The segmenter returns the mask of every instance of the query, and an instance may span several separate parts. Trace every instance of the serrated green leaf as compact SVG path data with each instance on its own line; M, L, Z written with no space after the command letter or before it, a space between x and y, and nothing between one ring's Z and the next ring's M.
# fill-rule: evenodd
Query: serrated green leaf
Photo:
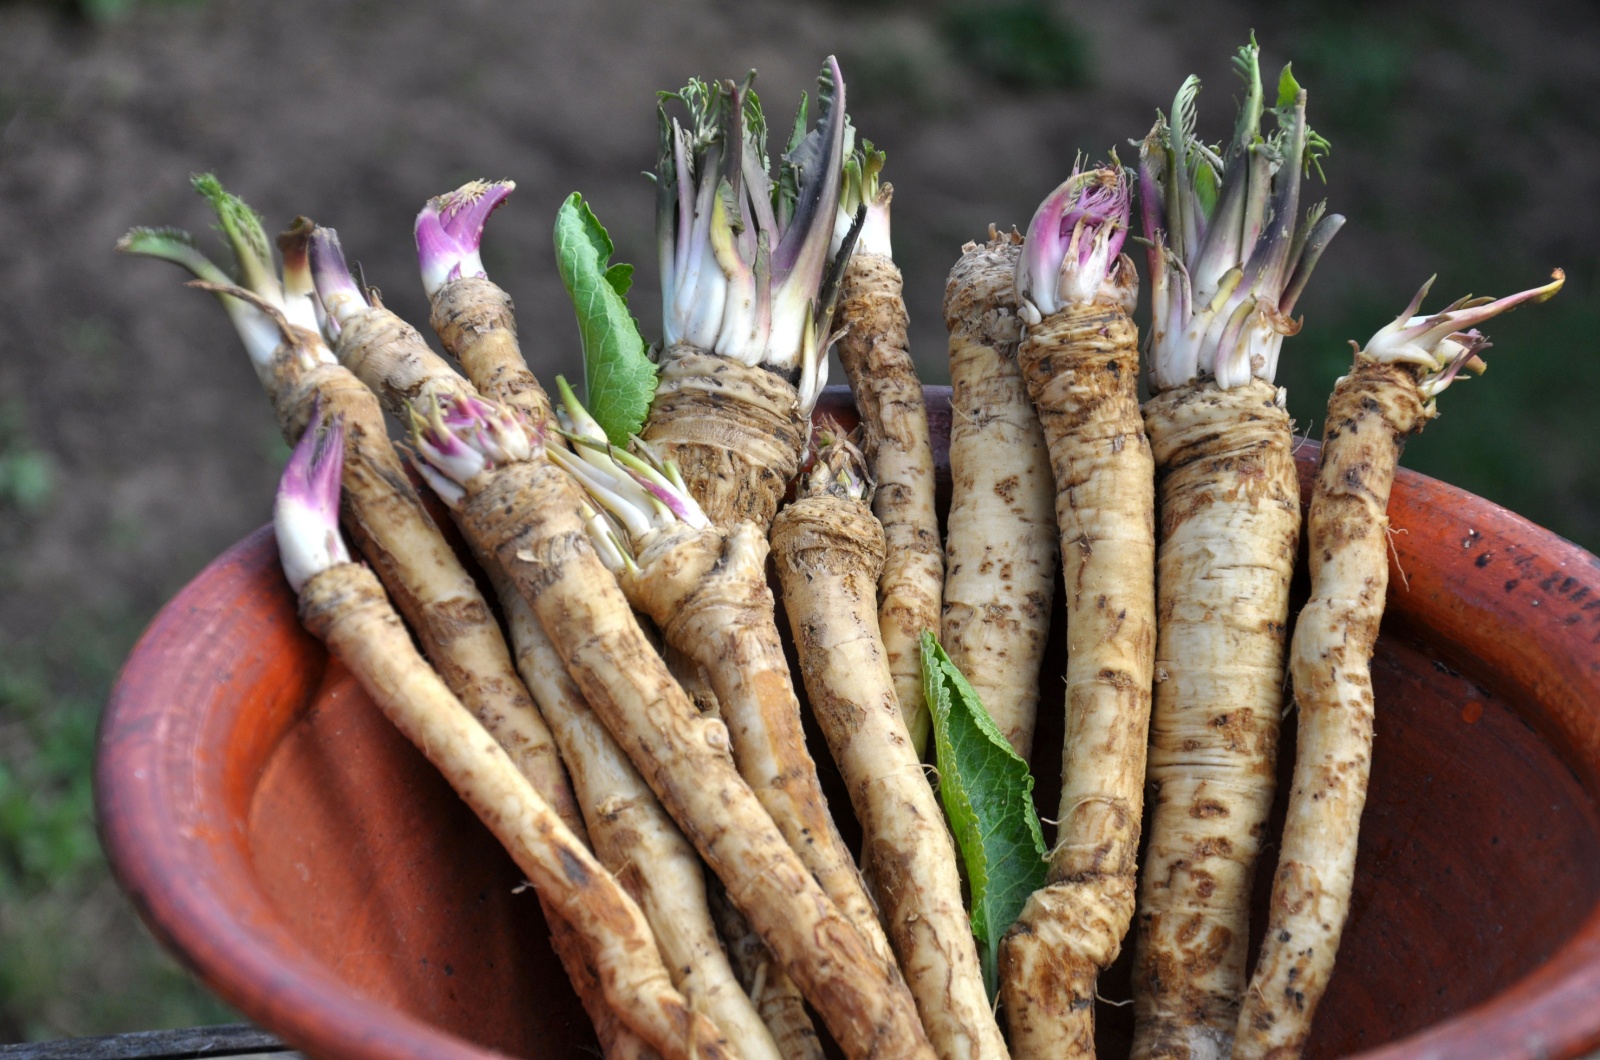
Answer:
M778 168L778 179L773 187L774 209L780 228L786 228L792 216L799 194L799 172L796 167L787 163L789 156L795 153L804 141L806 134L809 96L802 92L793 127Z
M634 272L634 266L626 263L619 263L609 267L604 274L605 280L616 292L619 296L625 299L630 291Z
M995 996L1000 939L1020 913L1028 897L1046 882L1047 852L1032 796L1034 782L1026 762L1015 753L969 684L930 632L922 633L921 656L925 698L932 716L941 796L968 875L973 933L980 943L980 959L991 999Z
M608 263L615 248L608 234L580 193L572 193L559 210L553 233L559 271L574 305L582 340L586 388L586 405L613 444L626 445L631 436L640 432L656 387L656 367L647 356L646 345L625 300L634 274L632 265Z

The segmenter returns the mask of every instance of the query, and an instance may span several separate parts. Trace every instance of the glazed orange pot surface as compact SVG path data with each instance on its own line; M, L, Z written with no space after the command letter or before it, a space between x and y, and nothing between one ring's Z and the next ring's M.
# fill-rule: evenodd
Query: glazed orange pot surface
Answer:
M305 1051L327 1058L573 1057L595 1047L587 1022L549 947L537 904L510 860L419 754L389 726L347 672L302 630L267 527L222 555L165 608L130 655L102 722L96 786L102 836L118 877L153 931L226 1001ZM1309 1053L1313 1057L1575 1058L1600 1043L1600 559L1496 506L1421 475L1401 472L1390 505L1394 548L1389 605L1374 665L1378 728L1349 925ZM1059 749L1062 653L1059 602L1037 746ZM1132 1010L1104 1003L1097 1014L1100 1056L1127 1055ZM948 388L928 388L944 501L948 500ZM1040 808L1050 817L1059 763L1047 753L1035 764ZM1127 952L1100 989L1111 1000L1128 997ZM849 394L831 390L818 413L853 420ZM1259 933L1271 871L1258 872L1255 924ZM1291 724L1280 754L1281 789L1294 759ZM1297 454L1306 494L1316 446ZM837 783L820 740L814 745L827 783ZM842 788L829 796L849 813Z

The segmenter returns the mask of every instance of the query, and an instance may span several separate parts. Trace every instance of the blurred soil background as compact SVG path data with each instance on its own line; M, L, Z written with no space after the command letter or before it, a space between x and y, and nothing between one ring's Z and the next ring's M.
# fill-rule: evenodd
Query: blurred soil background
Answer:
M1492 323L1491 372L1446 394L1443 419L1407 449L1406 464L1488 496L1591 548L1600 549L1600 430L1591 404L1600 393L1600 11L1576 0L1417 4L1139 0L1096 6L1036 0L934 4L753 0L565 3L261 0L81 0L81 6L0 1L0 1042L214 1022L230 1015L155 949L109 878L93 831L90 778L95 723L118 664L159 606L224 548L264 521L286 450L228 320L171 265L116 257L111 246L130 225L186 226L226 261L188 176L209 169L260 211L273 232L301 212L333 227L393 308L420 325L426 318L410 235L421 202L474 176L515 178L520 189L491 224L484 255L491 275L516 297L525 349L540 376L580 375L574 321L553 265L548 231L561 199L581 189L613 232L621 259L641 265L634 303L648 336L657 333L652 194L644 178L656 147L653 93L697 76L738 76L751 66L778 129L828 53L840 54L856 127L889 151L897 255L906 274L914 346L927 382L947 380L940 302L948 266L991 223L1021 226L1082 150L1097 158L1142 136L1187 72L1202 75L1201 132L1226 140L1237 90L1228 59L1254 28L1271 78L1287 59L1310 92L1311 123L1333 141L1325 195L1348 218L1301 303L1306 330L1286 343L1280 370L1299 428L1319 435L1324 398L1360 341L1401 310L1421 281L1438 272L1432 307L1467 292L1502 294L1538 283L1558 264L1570 280L1557 300Z

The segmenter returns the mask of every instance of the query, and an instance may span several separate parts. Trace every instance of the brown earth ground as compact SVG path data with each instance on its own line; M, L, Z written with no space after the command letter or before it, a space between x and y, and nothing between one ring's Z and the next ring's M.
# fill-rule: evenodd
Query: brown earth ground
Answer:
M156 955L106 876L91 830L87 776L94 721L115 666L157 607L221 550L265 520L285 449L225 316L168 265L114 256L111 244L131 225L179 225L213 239L188 175L211 169L278 227L300 212L332 226L392 307L418 324L426 321L409 232L422 200L478 176L515 178L520 190L492 222L484 254L491 275L516 297L526 352L541 377L580 376L573 318L554 269L548 230L563 197L583 190L639 274L634 303L648 336L657 333L652 194L642 176L655 153L654 92L697 76L737 76L752 66L778 128L828 52L841 55L857 128L889 151L897 253L906 274L914 346L930 383L945 379L939 303L949 264L991 222L1021 225L1083 150L1096 157L1141 136L1187 72L1202 75L1201 131L1226 139L1235 89L1227 59L1254 28L1271 76L1288 57L1311 93L1312 122L1334 141L1325 195L1349 219L1302 303L1307 330L1285 346L1282 374L1299 424L1319 432L1321 401L1349 358L1344 339L1365 339L1434 271L1441 297L1533 285L1557 264L1572 278L1558 301L1493 325L1492 373L1445 396L1446 418L1408 451L1407 463L1486 494L1593 548L1600 547L1600 436L1588 403L1600 390L1596 250L1600 229L1600 14L1576 0L1411 5L1140 0L1100 6L1030 4L952 9L893 3L744 2L455 3L216 0L130 6L99 20L36 4L0 4L0 989L0 1041L182 1024L227 1017ZM1040 35L1037 25L1068 26L1066 37Z

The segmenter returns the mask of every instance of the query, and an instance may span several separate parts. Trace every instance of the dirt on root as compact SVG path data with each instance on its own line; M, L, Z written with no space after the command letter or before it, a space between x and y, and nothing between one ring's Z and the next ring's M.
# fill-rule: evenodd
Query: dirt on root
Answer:
M659 318L649 169L656 150L655 93L696 76L737 77L751 67L778 130L830 51L841 56L856 127L889 152L897 254L906 276L913 348L928 382L947 379L939 297L961 244L994 223L1021 226L1082 150L1097 159L1114 146L1125 161L1187 72L1202 75L1201 131L1224 140L1232 122L1230 53L1256 29L1269 78L1288 57L1311 93L1311 122L1334 141L1325 196L1351 220L1327 253L1303 303L1307 331L1285 345L1282 374L1299 424L1320 432L1322 400L1349 360L1343 340L1370 336L1435 271L1441 298L1535 284L1555 264L1572 278L1562 298L1494 325L1493 374L1445 396L1446 418L1410 450L1406 462L1490 495L1592 547L1600 546L1600 437L1584 397L1600 385L1600 359L1591 358L1600 204L1600 14L1576 0L1410 5L1142 0L1093 7L1032 0L983 6L708 0L582 3L172 0L129 6L114 20L94 22L42 3L0 5L0 811L0 954L0 1039L98 1032L200 1018L204 1008L160 1008L137 1001L148 965L123 957L133 915L122 905L80 926L63 912L82 895L104 896L104 869L94 852L86 784L94 717L116 663L158 607L220 551L265 520L286 449L226 317L170 265L115 256L114 241L132 225L185 226L225 260L189 174L211 170L278 228L300 213L339 229L346 250L401 316L426 325L410 230L422 201L474 177L513 177L520 188L491 223L483 254L490 274L516 298L524 349L538 375L580 377L576 329L550 253L550 225L564 196L581 189L639 273L633 304L650 337ZM1033 87L1004 19L1021 9L1067 29L1056 87Z

